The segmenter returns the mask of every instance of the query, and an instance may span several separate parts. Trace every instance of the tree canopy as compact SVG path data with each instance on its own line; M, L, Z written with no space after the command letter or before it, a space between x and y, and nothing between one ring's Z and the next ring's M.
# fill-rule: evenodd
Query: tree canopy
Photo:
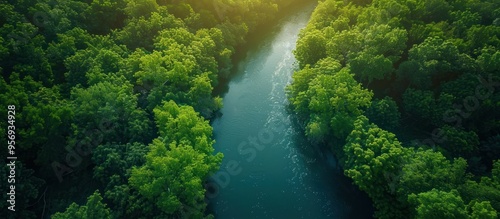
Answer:
M500 158L498 141L500 94L498 84L500 72L498 51L500 47L499 40L500 2L491 0L452 1L368 0L342 1L338 0L327 0L319 2L306 28L301 31L294 53L300 68L293 74L293 81L287 88L291 106L301 122L311 145L328 146L343 165L345 175L353 179L354 183L371 197L377 210L374 216L381 218L492 218L497 217L499 188L494 179Z
M23 173L16 210L23 214L8 214L16 218L32 218L50 215L54 218L160 218L207 217L204 200L204 183L210 174L218 169L223 154L214 154L212 129L208 122L222 106L222 100L214 91L220 80L228 78L232 65L233 54L245 43L249 34L278 20L278 14L300 0L287 1L281 0L262 1L258 0L233 1L217 0L209 1L187 0L168 1L162 0L120 0L114 1L41 0L37 1L0 1L0 100L3 105L0 112L7 116L7 105L16 105L16 151L19 155L19 172ZM0 120L0 131L6 134L7 120ZM7 135L1 135L0 140L7 143ZM0 155L7 157L7 150L1 150ZM83 197L88 197L87 205ZM173 174L168 178L165 173Z

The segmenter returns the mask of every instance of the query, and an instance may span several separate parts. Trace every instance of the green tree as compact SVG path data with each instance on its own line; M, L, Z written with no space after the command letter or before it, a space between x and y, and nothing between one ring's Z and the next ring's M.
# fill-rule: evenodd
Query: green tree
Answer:
M407 35L406 30L392 27L386 24L381 24L377 25L370 26L360 32L364 36L363 40L363 44L364 50L376 56L378 55L382 55L393 63L399 60L401 55L406 47Z
M373 93L363 88L358 82L354 80L353 75L345 68L336 73L333 71L340 67L334 63L322 62L318 68L309 70L308 68L301 70L306 72L297 74L297 79L294 75L294 79L305 80L310 80L306 88L303 81L294 81L298 86L292 85L289 89L291 104L298 113L307 115L306 134L311 141L318 142L324 140L328 133L332 133L335 138L342 139L346 137L353 127L353 123L357 116L361 115L370 104ZM309 79L302 74L306 74L319 75L311 79ZM305 88L307 90L300 90Z
M485 47L491 46L495 48L500 48L500 27L492 25L475 25L470 28L467 31L465 39L468 46L469 51L472 53L477 53Z
M125 25L121 30L117 30L116 37L117 41L126 45L129 49L143 48L149 51L153 50L153 39L157 36L158 32L167 28L174 28L183 26L184 24L174 16L168 13L166 9L160 7L157 12L152 12L150 16L148 15L147 17L143 16L136 17L135 13L141 14L147 12L135 11L139 8L135 9L131 8L132 12L126 12L129 13L133 13L132 17L125 21ZM156 1L144 0L145 4L148 2L154 2Z
M419 88L423 88L427 89L440 84L442 79L440 79L448 74L453 74L462 73L475 70L474 60L466 54L460 53L456 45L454 45L452 41L443 39L438 37L429 37L422 43L413 47L409 51L409 62L405 68L399 68L400 77L408 77L415 86Z
M424 90L417 90L410 88L404 92L403 97L403 106L404 110L415 118L425 121L425 122L420 121L420 124L424 123L425 124L429 123L436 126L440 126L445 124L446 120L447 111L451 110L455 99L452 95L446 93L442 93L436 98L432 91Z
M484 201L482 202L471 202L469 205L471 213L472 212L470 216L471 219L493 219L497 218L497 212L492 207L489 201Z
M362 50L362 34L356 29L351 30L345 30L338 33L335 33L327 43L326 46L327 55L335 60L338 60L344 67L350 60L350 58L354 58L350 54L358 52ZM327 32L327 30L324 31Z
M400 123L401 115L398 109L396 102L391 98L386 96L382 99L377 99L373 100L371 106L367 109L365 114L371 122L375 123L379 127L383 129L388 130L395 131L399 127Z
M322 32L315 30L312 31L303 33L301 34L305 34L301 37L300 37L297 43L297 46L294 52L295 56L299 61L301 68L308 64L313 65L321 59L326 57L326 40Z
M410 1L406 4L414 4L410 13L410 17L415 20L420 20L426 23L435 22L445 20L449 18L449 14L452 8L449 2L445 0L426 0L422 1L417 2L419 3L414 3Z
M115 29L122 27L125 18L124 9L126 5L126 1L122 0L117 1L105 0L106 1L98 0L92 0L89 6L85 12L86 23L90 32L96 34L106 34ZM128 13L133 13L132 9L128 8ZM130 5L134 1L128 1Z
M87 25L85 23L85 11L88 11L89 6L86 2L62 0L55 0L51 1L32 1L37 3L33 7L29 7L29 14L24 14L28 17L33 18L33 23L40 28L40 33L44 35L48 42L52 41L57 35L75 28L80 28L85 29Z
M205 190L202 184L203 180L218 169L222 158L222 154L213 154L213 140L211 140L212 130L207 121L202 118L189 106L179 106L174 102L170 101L154 110L160 137L154 140L149 146L149 151L146 156L146 163L140 167L133 168L129 182L131 186L139 191L141 195L154 202L156 206L167 215L187 217L201 217L204 213L206 205L204 200Z
M403 216L401 210L401 204L395 200L395 196L396 192L393 183L397 182L397 177L406 155L406 153L401 144L394 134L381 129L375 125L369 122L365 116L359 116L355 122L353 131L347 138L347 142L344 148L345 158L345 173L348 177L352 178L354 182L361 190L366 192L372 199L378 211L376 215L384 218L399 217Z
M107 204L102 203L102 198L97 189L92 195L88 197L86 204L82 206L78 206L76 203L72 203L66 210L65 212L58 212L51 216L52 219L111 219L110 209L105 205Z
M404 164L399 178L399 182L397 191L402 201L406 201L407 197L412 194L417 194L435 189L443 191L448 191L455 188L464 183L465 179L465 171L467 167L467 163L463 158L459 158L451 162L444 157L441 153L430 150L425 150L421 148L412 153L410 157Z
M25 123L29 124L26 128L18 130L19 139L23 139L22 144L23 149L37 151L32 155L36 156L35 162L41 166L45 166L56 159L61 151L64 151L64 144L60 143L66 141L66 137L70 134L70 126L73 115L73 111L69 101L61 97L58 85L51 88L41 87L37 92L30 95L30 104L23 107L23 111L24 117L22 117Z
M326 58L321 60L320 60L314 68L307 66L299 71L295 72L292 77L293 77L293 82L286 88L287 90L288 96L294 106L295 112L299 114L299 116L308 116L308 102L301 98L307 98L303 96L309 87L310 82L318 76L322 74L333 75L342 69L342 67L340 63L331 58ZM299 100L301 102L295 102Z
M209 38L203 38L210 42L206 47L213 47L211 48L205 48L198 43L194 45L197 41L195 36L184 30L163 31L157 39L156 47L160 48L162 52L156 51L140 58L139 69L134 75L137 79L137 83L145 87L149 87L150 92L148 95L148 109L152 109L161 104L162 101L166 101L173 100L179 103L192 105L195 109L203 114L207 118L211 117L214 111L218 110L221 106L221 99L217 97L212 97L212 93L213 87L217 82L215 71L217 71L217 64L215 58L207 51L215 48L214 42ZM188 40L192 39L196 41Z
M465 100L476 95L476 89L480 83L478 79L481 77L477 74L469 73L465 73L456 79L445 83L441 87L441 92L446 93L453 95L456 99L458 103L463 105Z
M192 146L197 151L210 155L213 153L214 149L212 148L213 140L211 140L212 136L212 128L206 120L199 116L199 113L195 111L191 106L178 106L174 101L169 101L158 107L154 110L155 118L158 129L159 136L162 137L164 142L176 142L180 144Z
M158 11L159 5L153 0L126 0L126 6L124 10L127 15L128 16L133 18L144 17L148 18L151 14L153 12L154 12Z
M354 58L349 62L350 68L354 74L359 77L362 81L366 81L370 84L374 79L379 80L384 79L389 77L394 70L391 61L382 55L373 55L366 52L361 52Z
M64 74L68 69L66 67L64 63L67 58L73 56L78 50L82 50L87 48L90 41L91 43L91 35L83 29L79 28L74 28L63 33L58 33L56 38L51 42L48 45L46 52L50 60L52 69L54 73L56 83L62 85L60 86L66 87L64 82L66 81ZM69 88L65 89L69 91Z
M132 84L126 82L118 83L123 80L116 79L114 83L105 81L93 85L86 89L77 87L72 90L71 97L74 108L74 121L72 127L73 133L72 137L73 141L88 138L90 133L92 133L96 130L101 130L101 137L98 132L97 135L90 135L96 138L89 140L94 142L101 138L102 143L111 142L121 142L121 143L138 141L139 142L145 142L150 138L151 124L144 111L137 107L137 96L133 94ZM110 126L104 128L102 126Z
M452 190L449 192L442 191L435 189L429 190L431 191L421 193L417 195L413 194L409 196L409 202L416 206L416 218L428 219L439 218L468 218L466 207L458 192L456 190Z
M186 208L191 208L196 210L193 212L188 212L191 216L200 217L204 214L206 204L204 200L205 192L202 182L208 175L218 169L218 163L206 163L209 155L196 151L192 146L179 144L174 141L168 145L156 138L150 146L150 151L146 157L146 164L139 168L133 168L131 176L129 180L130 185L135 188L144 196L153 202L166 214L171 216L175 215L184 216Z
M123 58L128 53L124 45L116 45L113 39L108 36L94 36L88 43L90 46L83 50L79 50L73 55L64 60L64 64L68 72L64 73L69 86L73 87L79 84L84 87L103 81L108 77L117 73L120 69Z
M19 73L21 78L29 76L35 80L40 82L45 86L49 86L53 85L54 76L44 49L45 45L46 47L45 37L37 32L37 28L34 24L27 22L13 21L10 23L5 23L0 29L0 34L5 39L3 47L8 50L4 54L4 59L0 60L1 65L4 70L5 79L9 78L11 74L15 72Z
M143 166L146 160L145 157L148 151L148 147L139 143L128 143L124 145L112 144L98 145L92 154L92 160L95 164L93 175L94 179L99 180L103 185L105 189L103 196L108 202L112 210L113 218L133 217L138 218L156 217L155 212L158 212L158 209L154 208L154 204L141 195L127 183L131 175L132 167L137 166Z
M500 71L500 52L498 51L497 47L487 46L489 47L484 47L481 51L481 53L476 60L476 61L480 67L483 72L492 73Z
M147 148L145 145L138 143L127 143L126 145L106 144L97 146L92 155L92 160L96 165L94 168L94 177L106 185L106 183L112 184L109 180L115 176L120 177L120 184L127 183L128 177L130 177L130 169L134 166L142 166L145 162L145 156L147 152Z
M489 202L494 209L498 212L500 212L500 161L496 160L493 164L493 168L491 172L491 177L484 176L480 178L479 182L472 180L468 180L458 188L464 200L472 203L473 201L480 202Z
M444 142L440 144L453 156L456 157L460 156L465 157L470 157L472 152L477 151L479 143L479 138L474 131L466 131L462 129L454 127L448 125L444 125L441 129L445 138Z

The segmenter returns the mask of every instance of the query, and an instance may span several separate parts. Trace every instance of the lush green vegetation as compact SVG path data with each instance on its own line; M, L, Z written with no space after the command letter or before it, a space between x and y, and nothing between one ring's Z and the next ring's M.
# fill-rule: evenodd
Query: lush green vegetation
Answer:
M243 44L248 34L256 31L265 23L277 18L277 13L294 1L278 0L265 1L257 0L234 1L214 0L41 0L37 1L0 1L0 101L2 105L0 114L7 115L7 105L16 105L16 130L17 180L16 213L7 212L7 201L0 204L2 218L33 218L37 217L70 218L211 218L206 213L205 180L218 169L223 155L214 153L211 127L208 122L222 106L221 98L212 94L219 79L227 76L232 66L231 59L237 48ZM6 133L7 120L0 120L0 132ZM7 187L1 186L2 197L7 200ZM1 134L0 141L7 142L7 135ZM2 175L7 175L8 168L0 168ZM2 149L0 155L7 158L7 151ZM0 165L6 167L3 158Z
M432 0L424 1L402 0L323 0L317 7L307 27L301 33L295 53L301 68L293 77L294 81L288 88L290 103L302 122L305 133L312 144L327 145L339 159L348 177L370 196L377 210L374 216L383 218L497 218L500 207L500 143L500 2L495 0Z
M277 13L294 1L280 0L263 1L259 0L230 1L222 0L64 0L4 1L0 2L0 115L7 115L7 105L16 105L16 213L6 212L9 202L0 202L1 214L7 218L53 217L59 218L212 218L206 213L205 184L208 176L219 169L223 155L214 152L212 130L208 122L222 106L221 98L212 94L220 79L228 76L232 65L231 59L237 47L243 45L249 33L256 32L261 25L275 18ZM335 153L349 178L371 197L377 210L377 218L497 218L500 210L500 2L496 0L322 0L316 9L307 28L302 31L295 52L301 69L293 75L294 81L287 89L291 106L302 122L306 135L312 144L325 145ZM2 158L0 174L6 176L9 170ZM7 120L0 120L0 132L7 133ZM1 186L3 200L8 200L6 187ZM0 157L7 157L7 150L0 150ZM1 134L0 141L7 142L7 135Z

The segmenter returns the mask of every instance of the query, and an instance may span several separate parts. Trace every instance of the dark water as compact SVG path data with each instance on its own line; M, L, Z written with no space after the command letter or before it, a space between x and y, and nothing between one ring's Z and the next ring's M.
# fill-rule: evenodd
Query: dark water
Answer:
M336 165L332 155L309 145L298 127L294 124L295 119L287 108L285 86L291 82L291 75L298 68L293 53L300 29L305 27L315 5L312 4L296 13L288 16L277 25L273 32L254 44L247 54L237 65L237 72L228 85L228 91L224 97L224 107L221 111L223 115L212 123L216 140L215 149L225 154L221 169L212 179L217 189L211 192L208 206L217 219L234 218L240 219L249 218L370 218L373 212L370 202L366 196L355 188Z

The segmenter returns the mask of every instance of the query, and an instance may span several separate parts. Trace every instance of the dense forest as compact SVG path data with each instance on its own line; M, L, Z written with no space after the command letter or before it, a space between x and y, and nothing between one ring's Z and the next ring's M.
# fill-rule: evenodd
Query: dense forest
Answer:
M214 152L212 130L209 121L222 106L221 98L212 94L219 80L227 77L232 67L232 58L237 48L243 45L248 36L277 18L283 10L300 1L274 0L269 1L255 0L234 1L218 0L58 0L20 1L1 0L0 5L0 90L1 114L7 116L8 111L16 110L14 119L0 121L0 142L7 142L14 153L8 154L7 145L1 149L0 175L7 176L10 170L5 157L16 156L16 181L15 212L8 211L9 187L2 181L0 191L3 200L0 204L1 218L212 218L206 211L206 179L219 168L223 155Z
M324 0L319 3L307 27L301 32L295 53L301 67L293 76L294 81L287 89L291 107L298 114L307 137L312 144L325 145L335 154L346 175L371 198L376 209L375 218L498 218L500 208L500 0L351 0Z
M223 106L221 97L214 94L214 89L231 74L233 57L253 33L277 20L281 13L303 0L46 0L28 1L0 0L0 113L5 119L0 120L1 144L0 175L7 176L13 172L5 157L15 156L15 212L9 211L10 202L0 201L0 218L214 218L207 210L210 176L220 168L224 154L214 152L212 128L209 122ZM287 89L290 107L299 119L311 146L324 146L333 152L347 177L373 200L377 218L499 218L500 207L500 0L321 0L315 10L308 25L301 33L295 52L299 67ZM0 190L3 200L10 199L7 179L2 179Z

